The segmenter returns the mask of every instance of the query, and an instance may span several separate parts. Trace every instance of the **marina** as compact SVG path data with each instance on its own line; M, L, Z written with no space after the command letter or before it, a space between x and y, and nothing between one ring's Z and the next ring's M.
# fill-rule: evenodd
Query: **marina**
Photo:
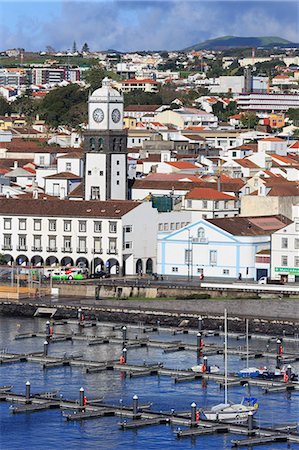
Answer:
M254 359L258 365L275 367L278 362L281 366L291 359L293 373L298 373L298 353L299 341L294 337L287 336L283 343L283 354L277 355L277 336L262 337L250 336L250 348L246 350L246 333L228 333L228 352L229 372L227 378L230 399L236 404L247 395L258 397L259 409L252 423L223 423L203 419L201 411L223 400L225 380L224 374L223 333L218 331L175 327L151 327L141 324L115 324L96 321L67 320L49 321L45 318L25 319L1 319L0 388L0 406L2 421L13 424L17 417L47 417L53 426L57 424L60 434L69 422L78 424L75 433L77 437L85 433L86 423L93 431L95 441L89 440L83 448L93 448L96 440L98 448L107 448L107 442L98 443L103 430L110 435L106 440L115 439L115 448L139 449L145 435L150 448L155 448L156 439L164 441L163 448L191 449L195 439L204 448L226 448L265 445L273 445L277 448L297 448L299 441L297 425L299 416L298 401L299 382L295 380L286 382L282 379L263 379L237 376L237 371L246 366L245 358ZM191 367L204 362L208 369L201 372L192 372ZM219 366L219 373L208 372L211 365ZM274 411L286 411L277 416ZM30 381L30 393L26 390ZM132 433L137 433L132 441ZM68 439L72 440L72 431Z

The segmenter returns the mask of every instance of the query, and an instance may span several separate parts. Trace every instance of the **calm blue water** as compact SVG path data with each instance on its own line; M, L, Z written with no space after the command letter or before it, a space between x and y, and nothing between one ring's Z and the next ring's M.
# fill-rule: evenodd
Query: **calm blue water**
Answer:
M173 449L178 450L199 449L231 449L231 440L241 436L226 435L199 437L193 440L189 439L178 440L174 433L176 427L160 425L131 431L121 431L118 427L119 418L111 418L88 420L81 423L70 423L65 421L60 411L54 410L31 414L12 415L9 411L9 403L0 403L0 448L4 450L24 450L59 449L120 449L124 450L157 449ZM105 402L118 404L121 398L124 404L131 404L133 395L138 394L140 403L153 402L153 410L170 411L171 407L177 410L189 410L191 402L195 401L199 407L210 407L223 400L223 393L215 382L203 383L198 381L175 384L170 377L148 377L132 379L126 378L116 370L94 374L87 374L80 368L61 367L44 371L39 364L16 363L0 366L0 385L12 384L15 392L24 393L26 380L30 380L33 393L58 389L65 398L78 399L80 386L84 386L87 398L104 397ZM262 390L258 388L252 388L250 393L258 398L260 407L256 419L258 424L271 425L281 423L293 423L299 421L299 392L288 397L285 393L263 395ZM9 351L22 353L42 350L44 338L36 338L14 341L15 333L41 330L45 330L45 319L20 319L0 318L0 349L5 348ZM196 364L195 352L180 352L165 354L158 348L128 350L128 362L140 364L163 361L165 367L186 368ZM121 345L86 346L82 340L73 342L64 342L50 345L49 355L84 354L84 358L96 360L115 359L120 357ZM150 338L160 340L181 340L195 343L197 337L190 335L173 336L160 330L160 334L151 333ZM229 392L229 400L239 402L249 391L244 387L232 387ZM120 335L120 331L114 332L109 327L102 326L84 330L84 334ZM233 371L246 366L237 356L229 356L229 370ZM269 449L299 449L298 445L277 444L263 447ZM223 368L223 356L210 356L208 364L216 364ZM265 341L253 341L249 342L252 348L264 349L266 345ZM56 327L57 332L73 330L78 333L77 325ZM250 365L262 365L273 366L274 361L251 361ZM129 330L128 337L145 336L139 329ZM229 346L243 346L245 342L229 339ZM223 338L207 337L206 343L222 342ZM295 371L299 372L299 363L293 365ZM292 350L298 351L298 345L294 344Z

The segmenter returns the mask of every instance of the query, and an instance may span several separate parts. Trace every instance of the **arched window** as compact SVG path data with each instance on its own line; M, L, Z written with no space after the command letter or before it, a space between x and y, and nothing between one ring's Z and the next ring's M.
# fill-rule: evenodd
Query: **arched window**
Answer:
M95 138L91 137L89 143L90 150L95 150L96 142L95 143Z
M113 151L116 151L117 141L117 140L115 137L113 140Z
M205 232L204 228L200 227L199 229L198 227L197 234L198 239L204 239L205 237Z
M98 148L99 150L103 150L104 142L103 138L99 138L98 141Z

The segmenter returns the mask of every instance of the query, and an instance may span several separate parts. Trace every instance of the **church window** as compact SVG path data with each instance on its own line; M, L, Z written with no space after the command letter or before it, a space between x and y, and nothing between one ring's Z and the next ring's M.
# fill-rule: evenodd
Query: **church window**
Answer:
M99 175L100 173L100 176L103 176L103 171L100 171Z
M119 180L118 181L117 179L116 184L119 185Z
M95 150L95 144L96 146L95 140L96 139L92 137L92 139L91 137L89 142L90 144L90 150Z
M200 239L204 239L205 237L205 232L204 228L200 227L199 229L198 227L197 233L197 237Z
M88 175L91 175L92 173L92 171L90 170L88 170Z
M119 165L120 163L119 159L118 161L117 159L116 164Z
M99 138L98 142L98 146L99 150L102 150L104 145L104 141L103 138Z

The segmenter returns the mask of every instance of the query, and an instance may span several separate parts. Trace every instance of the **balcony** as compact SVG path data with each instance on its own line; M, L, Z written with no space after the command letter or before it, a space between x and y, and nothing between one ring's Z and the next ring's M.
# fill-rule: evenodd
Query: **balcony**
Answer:
M73 251L71 247L62 247L61 250L62 253L72 253L72 251Z
M31 250L32 248L32 251L38 252L41 252L42 251L42 247L40 246L32 246Z
M77 253L86 254L87 252L87 248L77 248Z
M10 243L9 245L7 244L2 246L2 250L12 250L12 246Z
M57 247L47 247L47 252L57 252Z
M18 245L17 247L17 251L27 251L27 246L25 245Z
M103 253L103 249L101 248L93 248L92 251L93 254L102 254Z
M118 254L118 250L116 249L108 249L107 252L107 254L111 254L116 255Z

